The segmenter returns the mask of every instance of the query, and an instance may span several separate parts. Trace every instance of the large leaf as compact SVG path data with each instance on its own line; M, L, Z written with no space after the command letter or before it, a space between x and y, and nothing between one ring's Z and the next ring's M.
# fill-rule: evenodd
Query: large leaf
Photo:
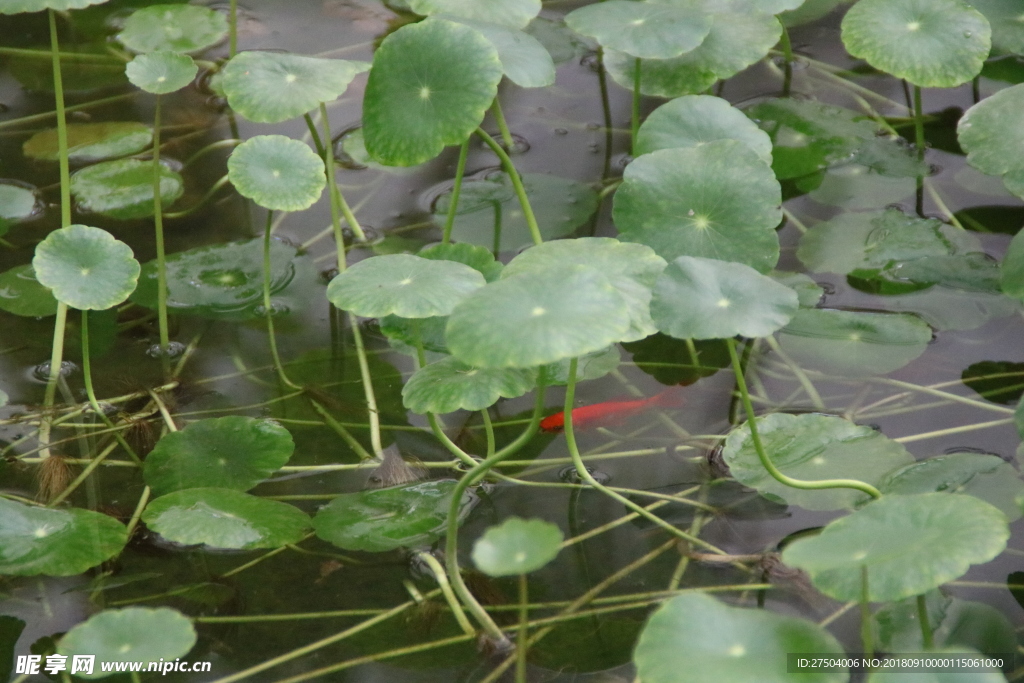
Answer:
M536 372L532 370L475 368L449 356L437 362L426 365L415 372L405 385L402 392L405 405L410 410L417 413L447 413L459 410L482 410L491 406L500 398L515 398L529 392L536 384Z
M16 14L26 12L37 12L49 9L60 11L82 8L106 2L108 0L5 0L0 6L0 14Z
M489 0L485 5L476 0L408 0L409 7L415 12L422 15L448 14L467 19L491 22L515 28L522 29L538 14L541 8L541 0Z
M39 283L31 265L23 265L14 267L0 275L0 309L16 315L28 317L43 317L56 314L57 302L50 290Z
M472 555L474 563L482 571L491 576L505 576L530 573L539 569L554 559L560 550L563 539L563 534L557 525L538 519L523 519L511 516L499 525L490 527L474 544Z
M37 245L32 264L36 278L43 286L48 287L59 301L79 310L103 310L122 302L135 290L141 269L130 247L99 228L76 224L51 232L44 241Z
M633 2L626 0L607 0L577 9L565 16L566 24L577 33L594 38L603 48L620 51L637 58L664 59L676 57L699 46L711 31L712 19L700 2L676 2L672 4Z
M143 472L145 481L157 496L174 491L204 487L218 487L246 491L267 478L288 461L294 449L294 444L288 431L273 421L240 416L216 417L191 423L182 430L165 435L146 458Z
M234 149L228 160L228 176L240 194L271 210L298 211L312 206L319 198L326 184L326 178L323 162L305 143L280 135L261 135L249 139Z
M735 336L760 337L767 336L787 324L798 309L799 301L796 292L743 264L696 257L681 256L671 262L658 279L651 302L651 315L659 330L676 338L687 339L731 338Z
M239 53L224 66L220 83L231 107L249 120L262 123L277 123L301 116L324 102L332 101L344 93L355 76L371 66L364 62L317 58L283 53L250 51Z
M117 38L126 47L135 52L143 53L159 51L168 51L182 53L198 52L221 41L228 34L228 23L224 14L205 7L186 4L166 4L144 7L131 14L124 22L123 27Z
M640 156L626 168L622 185L615 194L613 217L623 240L648 245L667 261L685 255L743 263L761 272L770 272L779 258L778 238L774 230L781 220L781 188L768 166L748 146L734 140L718 140L688 149L664 149Z
M274 548L300 541L309 530L311 521L307 515L294 506L281 502L264 499L234 490L223 488L191 488L160 496L148 504L142 518L148 527L169 541L187 546L201 544L213 548L239 549Z
M471 366L498 368L528 368L600 350L624 338L630 329L631 321L627 301L602 273L590 266L573 265L560 268L541 270L491 283L475 292L456 306L449 319L446 335L451 353Z
M859 0L847 13L842 23L842 39L845 47L852 56L866 59L872 66L922 87L953 87L970 80L978 75L991 47L991 29L985 17L962 0Z
M78 508L54 509L30 506L0 498L0 574L17 575L31 575L70 576L82 573L119 553L127 541L126 527L110 516Z
M405 26L386 38L376 52L367 85L363 108L364 138L367 150L373 158L388 165L411 166L434 158L448 145L461 144L480 124L496 93L503 71L496 49L481 33L464 25L440 19L430 19L419 23Z
M86 162L133 154L150 146L152 141L152 131L150 127L138 122L106 122L102 123L71 123L67 127L69 161ZM26 156L34 159L55 161L60 158L57 129L48 129L35 134L24 143L22 149Z
M794 414L775 413L757 419L758 434L771 461L783 474L797 479L811 481L842 478L876 484L892 469L912 463L913 459L904 447L875 430L838 417L818 414ZM736 480L772 498L814 510L828 510L850 508L868 498L863 492L852 489L803 490L785 485L773 478L761 463L752 441L749 426L745 424L732 431L726 439L723 456Z
M704 95L692 95L676 98L662 105L649 115L640 127L634 153L640 155L661 149L688 148L716 140L725 139L737 140L747 145L764 161L770 165L772 161L772 139L740 111L721 98Z
M866 567L870 602L881 602L903 599L924 593L963 575L971 565L985 563L997 556L1005 548L1009 533L1005 517L997 508L974 497L928 493L915 495L887 495L852 514L832 522L817 536L799 539L787 546L782 555L784 563L807 571L818 590L838 600L860 600L862 593L862 568Z
M817 657L843 656L844 649L828 632L809 621L764 610L731 607L706 594L692 592L677 596L666 602L650 617L637 643L634 658L638 674L645 683L708 683L714 681L734 683L787 683L795 679L787 667L787 653L816 653ZM799 679L818 683L841 683L849 678L845 671L800 673Z
M71 175L70 187L80 210L98 213L118 219L134 219L152 216L154 211L153 173L153 162L135 159L102 162L82 169ZM177 173L161 163L159 169L160 179L159 184L162 206L166 211L184 192L183 178Z

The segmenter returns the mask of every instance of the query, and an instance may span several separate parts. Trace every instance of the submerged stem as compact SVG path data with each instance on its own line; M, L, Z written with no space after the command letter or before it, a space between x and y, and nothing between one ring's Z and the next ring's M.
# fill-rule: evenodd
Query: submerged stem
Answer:
M266 226L264 233L263 254L263 303L268 331L268 338L274 366L282 383L293 389L301 389L302 387L294 383L288 378L278 352L273 320L273 312L271 300L271 267L270 246L273 211L268 210Z
M155 243L157 258L158 290L158 320L161 362L165 379L170 378L169 335L167 304L167 279L161 189L160 139L161 121L161 96L157 94L155 100L153 139L153 191Z
M496 96L493 102L492 107L493 114L507 151L511 154L514 147L514 140L505 118L500 104L499 97Z
M366 236L354 214L337 185L335 178L335 171L334 152L327 109L325 103L320 103L320 111L324 129L325 144L324 153L325 166L332 216L332 227L335 237L339 263L339 272L344 270L345 253L343 236L340 227L340 221L336 215L339 210L358 241L366 242Z
M785 63L784 68L783 97L789 97L791 94L793 71L793 54L791 42L787 27L783 26L780 42L783 50Z
M68 308L65 303L58 301L51 352L50 371L44 395L44 412L53 406L55 396L62 363L65 328ZM51 426L53 419L51 415L44 415L39 428L39 440L42 446L40 456L43 460L51 455L49 446Z
M101 407L96 397L92 380L91 367L89 332L88 322L89 312L84 310L81 313L81 337L83 378L88 399L92 408L96 414L112 432L115 439L135 462L141 465L141 460L133 448L129 445L120 432Z
M632 95L631 122L631 150L634 155L636 154L637 138L640 125L640 101L641 71L642 63L640 58L635 58L633 90Z
M234 57L237 52L237 19L238 11L237 0L230 0L229 7L229 58Z
M52 62L59 154L60 191L61 199L61 227L71 226L72 209L70 195L70 171L66 117L59 49L59 42L56 23L56 13L53 9L49 9L48 14L51 44Z
M451 194L449 200L449 206L443 231L442 244L449 244L459 201L468 154L469 144L469 137L463 143L461 147L454 181Z
M510 157L500 145L484 130L477 128L477 133L494 153L499 157L506 172L512 183L523 211L524 216L530 231L535 246L544 243L535 215L531 206L523 183Z

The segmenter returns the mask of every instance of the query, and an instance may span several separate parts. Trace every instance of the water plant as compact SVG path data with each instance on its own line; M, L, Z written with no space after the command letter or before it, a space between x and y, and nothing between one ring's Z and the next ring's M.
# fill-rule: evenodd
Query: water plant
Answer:
M18 160L0 183L0 317L6 332L0 345L0 605L17 616L0 617L0 676L14 656L95 654L101 661L217 660L215 682L324 680L356 666L389 680L563 680L597 671L646 683L790 680L794 654L986 654L988 663L968 680L1012 680L1022 576L1000 565L1020 554L1009 525L1024 516L1024 482L1013 454L1024 431L1022 370L1015 347L1024 292L1024 68L1020 10L1007 0L604 0L565 10L533 0L409 0L293 5L313 35L330 30L325 51L259 25L285 20L266 8L109 0L6 0L0 12L49 44L4 29L0 155ZM801 674L814 681L850 681L849 666ZM56 622L29 606L45 602L80 618ZM31 644L20 636L29 619L46 636ZM870 682L911 675L873 667ZM9 81L33 93L22 101L4 89ZM23 659L14 681L34 680Z

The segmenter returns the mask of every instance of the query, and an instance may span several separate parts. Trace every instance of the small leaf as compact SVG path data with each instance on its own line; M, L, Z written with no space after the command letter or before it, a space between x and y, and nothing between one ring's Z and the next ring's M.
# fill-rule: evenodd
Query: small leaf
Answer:
M408 0L409 6L413 12L421 15L448 14L467 19L491 22L519 29L523 28L541 11L541 0L489 0L484 6L477 0Z
M772 164L772 139L743 113L721 98L703 95L693 95L676 98L662 105L650 114L640 127L634 152L637 156L662 149L690 148L721 139L732 139L747 144L764 162Z
M154 94L164 94L176 91L186 86L195 78L198 68L190 56L170 51L158 51L139 55L126 65L126 73L130 82L141 89Z
M37 246L32 265L39 283L50 289L57 300L79 310L104 310L124 301L136 287L141 267L134 258L130 247L103 230L83 225L73 225L53 232Z
M525 519L510 517L499 525L490 527L474 544L472 555L475 565L486 574L497 577L525 574L538 570L552 561L559 553L564 536L557 525L538 519Z
M393 254L366 259L350 267L333 279L328 287L327 298L337 307L363 317L379 317L393 314L407 318L423 318L448 315L458 303L485 284L485 279L479 271L455 261L427 259L409 254Z
M970 80L978 75L991 47L991 28L984 16L961 0L861 0L847 12L842 23L842 42L852 56L865 59L873 66L898 78L903 78L920 87L954 87Z
M912 463L913 459L903 446L869 427L857 425L842 418L817 414L798 415L775 413L757 419L758 432L772 463L784 474L797 479L811 481L826 479L854 479L875 485L892 469ZM853 489L804 490L790 487L774 479L762 465L751 439L749 426L745 424L732 430L726 440L722 456L736 480L772 498L813 510L849 509L868 498L863 492Z
M448 480L423 482L341 495L319 510L312 522L317 536L343 549L373 552L383 552L405 547L414 547L430 543L444 534L450 502L456 482ZM460 519L467 515L476 499L470 493L464 493L460 508Z
M16 315L28 317L46 317L56 313L58 303L49 288L42 285L37 280L31 264L14 267L0 275L0 309Z
M152 131L150 127L138 122L106 122L102 123L72 123L67 126L69 160L75 162L88 162L134 154L150 146L152 142ZM22 149L26 156L34 159L56 161L60 158L57 133L57 129L48 129L35 134L24 143Z
M861 567L867 567L870 602L897 600L919 595L962 576L972 564L982 564L996 557L1005 548L1009 533L1005 516L996 508L974 497L928 493L913 495L888 495L865 506L856 512L832 522L817 536L794 541L782 552L785 564L807 571L816 587L830 597L844 601L861 599Z
M957 125L958 141L967 153L967 160L972 166L989 175L1001 175L1024 170L1024 83L997 92L971 107L960 119Z
M165 51L184 53L198 52L214 45L222 40L228 33L228 22L223 14L201 6L182 4L165 4L145 7L134 12L124 22L123 27L117 38L126 48L138 53Z
M215 487L245 491L266 479L289 460L295 445L289 432L274 421L240 416L228 416L219 418L208 418L191 423L182 430L165 435L146 458L143 472L145 481L157 496L184 489Z
M239 53L224 66L220 83L231 107L249 120L262 123L278 123L300 116L326 102L332 101L344 93L355 76L369 69L370 65L364 62L317 58L283 53L248 51Z
M232 183L240 194L271 210L298 211L311 207L318 200L326 184L323 160L304 143L281 135L259 135L251 138L234 149L228 160L228 175Z
M416 255L427 259L452 261L468 265L482 274L487 282L491 282L499 278L504 266L501 262L496 261L491 252L485 248L471 244L463 243L450 243L446 244L437 244L423 249Z
M585 6L570 12L565 18L566 24L577 33L594 38L604 48L617 50L636 58L665 59L676 57L699 46L711 31L712 17L699 2L676 2L672 4L662 4L621 0L606 0L599 3Z
M36 194L35 188L16 181L0 181L0 236L6 231L6 227L9 223L29 218L39 213L41 209L41 203Z
M122 609L108 609L95 614L85 621L74 626L60 639L57 652L66 657L77 655L90 655L102 662L154 662L158 660L173 661L186 655L196 643L197 635L191 621L178 611L167 607L155 608L129 607ZM91 674L78 673L83 679L96 679L106 677L109 673L96 666Z
M491 406L500 398L515 398L529 392L536 384L536 372L532 370L502 369L483 369L471 367L454 358L449 357L424 366L415 372L405 385L402 392L405 406L415 413L447 413L459 410L482 410Z
M215 548L237 549L274 548L299 542L309 530L311 522L308 516L296 507L282 502L267 500L231 489L219 488L191 488L160 496L148 504L142 518L148 527L170 542L187 546L200 544Z

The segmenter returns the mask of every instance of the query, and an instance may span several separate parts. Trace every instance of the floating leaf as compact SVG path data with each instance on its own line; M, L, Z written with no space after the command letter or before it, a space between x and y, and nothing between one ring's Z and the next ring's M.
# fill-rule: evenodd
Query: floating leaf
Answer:
M343 549L379 552L427 544L443 535L447 521L449 506L456 482L449 480L439 480L340 495L319 510L312 522L317 536ZM475 498L466 492L461 502L460 519L469 513Z
M799 307L796 292L743 264L696 257L681 256L671 262L658 279L653 291L650 310L654 322L662 332L681 339L731 338L735 336L760 337L767 336L788 323Z
M1024 54L1024 21L1020 4L1015 0L969 0L969 4L984 15L990 24L992 33L991 38L993 53L1016 54Z
M186 86L195 78L198 68L190 56L174 52L162 50L138 55L126 65L126 73L130 82L144 91L154 94L164 94L176 91Z
M148 504L142 518L148 527L170 542L187 546L200 544L215 548L238 549L273 548L299 542L309 530L311 521L305 513L290 504L261 498L227 488L190 488L160 496Z
M467 179L463 184L452 232L452 239L486 247L495 252L512 251L534 243L519 201L506 173L492 171L479 178ZM597 193L589 186L569 179L545 174L528 174L522 174L522 181L539 226L542 238L548 240L566 235L588 220L598 207ZM448 189L436 199L432 207L434 221L439 225L445 225L452 190Z
M693 592L673 597L651 615L637 643L634 658L638 674L645 683L703 683L709 681L729 681L733 683L783 683L794 680L787 667L787 653L806 652L826 657L845 655L842 646L826 631L812 622L763 610L731 607L706 594ZM847 680L848 674L844 671L801 673L799 678L816 683L840 683Z
M617 346L611 346L602 350L582 355L577 358L576 382L581 382L600 378L615 370L620 364L621 356ZM568 381L571 358L543 366L547 386L567 385Z
M125 220L152 216L154 211L153 192L153 162L135 159L126 159L102 162L82 169L71 175L70 189L78 204L79 209ZM161 164L159 168L161 205L166 211L183 193L184 184L180 175Z
M82 8L106 2L108 0L6 0L0 7L0 14L16 14L26 12L37 12L49 9L60 11Z
M138 122L106 122L102 123L72 123L67 126L69 160L75 162L87 162L133 154L150 146L152 142L152 131L150 127ZM27 157L40 160L55 161L60 158L60 154L56 129L48 129L35 134L23 144L23 152Z
M870 602L885 602L919 595L962 576L972 564L986 563L1005 549L1009 533L1005 516L996 508L974 497L928 493L915 495L888 495L865 506L856 512L832 522L818 536L799 539L787 546L783 553L785 564L807 571L816 587L830 597L844 601L861 599L862 590L861 569L867 567Z
M1016 314L1021 306L1018 302L1001 294L976 291L963 291L938 287L899 296L890 296L886 298L886 308L895 311L914 313L936 330L973 330L991 320Z
M41 285L50 288L56 299L78 310L104 310L124 301L136 287L141 267L134 258L130 247L103 230L83 225L72 225L50 233L44 241L37 245L32 264L37 279Z
M248 51L239 53L224 66L220 83L231 107L249 120L262 123L277 123L301 116L324 102L332 101L344 93L355 76L369 69L370 65L365 62L318 58L282 53Z
M312 151L306 143L280 135L260 135L249 139L234 149L228 160L228 175L232 183L240 194L271 210L297 211L309 208L318 200L326 184L323 160Z
M847 13L842 22L842 42L852 56L865 59L874 67L922 87L954 87L970 80L978 75L991 47L991 29L985 17L961 0L860 0Z
M903 446L869 427L857 425L842 418L818 414L794 414L775 413L757 419L758 432L771 461L783 474L800 480L813 481L825 479L853 479L874 485L893 469L913 462L913 458ZM726 439L723 456L736 480L772 498L813 510L849 509L868 498L863 492L846 488L807 490L790 487L775 480L762 465L752 442L748 425L744 424L732 431Z
M467 364L477 367L504 368L515 367L528 368L600 350L624 338L630 329L629 307L624 298L603 274L589 266L572 265L499 280L485 286L461 302L451 314L447 328L447 340L451 353Z
M381 331L389 340L395 349L413 356L419 355L416 348L417 343L422 343L424 350L428 352L445 354L449 353L445 340L445 331L448 316L439 316L427 318L413 319L391 315L381 318L379 322Z
M167 275L167 307L174 312L218 319L240 320L263 316L263 247L261 238L202 247L169 255L165 260ZM272 307L277 314L304 307L308 301L317 282L311 258L299 255L296 247L274 240L270 244L270 287ZM131 297L132 301L152 309L158 307L158 277L156 260L144 264L138 287Z
M623 52L633 57L655 59L673 58L692 50L702 43L711 29L712 17L699 2L677 2L673 4L662 4L621 0L606 0L599 3L585 6L570 12L565 18L566 24L577 33L594 38L602 47Z
M82 573L119 553L127 541L126 527L110 516L78 508L54 509L30 506L0 498L0 573L10 575L31 575L70 576Z
M913 195L916 187L916 180L911 177L896 178L885 176L867 166L853 163L832 167L823 172L798 180L796 186L799 191L808 193L813 200L823 205L839 207L852 211L861 211L871 209L879 209L899 202Z
M928 621L933 637L934 648L967 648L988 654L1011 653L1016 647L1016 638L1012 624L998 609L986 604L944 595L936 590L927 592L925 599ZM925 652L918 609L918 598L911 598L883 606L874 616L877 638L880 649L890 652Z
M28 317L42 317L54 315L57 309L57 302L52 293L48 288L40 284L31 265L22 265L10 269L0 275L0 309L16 315Z
M222 40L228 34L228 22L223 14L205 7L185 4L165 4L145 7L134 12L124 21L123 28L116 38L128 49L140 53L167 51L182 53L198 52L214 45Z
M0 236L4 233L9 223L32 217L40 211L40 202L33 188L22 184L16 181L0 181Z
M933 457L906 465L889 473L878 485L883 493L907 494L937 492L972 495L993 505L1001 510L1011 522L1023 516L1014 499L1024 491L1024 484L1013 467L999 456L970 452L962 452Z
M475 565L486 574L497 577L525 574L538 570L553 560L559 553L564 536L557 525L538 519L524 519L511 516L499 525L490 527L474 544L472 555Z
M111 55L106 41L94 43L65 44L61 46L62 83L65 95L72 93L82 93L120 86L127 83L122 60ZM38 54L11 56L7 63L9 72L26 90L47 93L54 93L52 62L48 59L40 59ZM37 47L41 51L49 52L49 43Z
M932 338L932 329L915 315L820 309L801 309L780 333L779 341L783 349L803 365L836 375L849 376L885 374L904 366L922 354Z
M407 254L392 254L365 259L350 267L333 279L327 288L327 298L337 307L363 317L378 317L392 314L407 318L423 318L448 315L458 303L485 284L484 275L471 267L454 261L429 259Z
M490 0L483 6L476 0L407 0L412 12L422 15L448 14L467 19L491 22L520 29L524 28L541 10L541 0Z
M589 48L583 39L565 25L564 21L551 19L537 16L531 21L524 31L536 38L545 48L555 63L560 64L582 57Z
M964 384L978 393L989 401L1006 405L1016 404L1024 393L1024 363L984 361L972 364L964 370L961 377Z
M273 421L240 416L229 416L218 418L208 418L191 423L182 430L170 433L161 438L146 459L143 472L145 481L157 496L184 489L215 487L245 491L266 479L289 460L294 449L294 444L288 431Z
M535 38L526 32L502 25L445 15L439 15L443 18L467 26L476 30L489 40L496 50L505 75L513 82L524 88L544 87L553 84L555 79L555 67L551 56L545 47Z
M767 274L775 281L792 289L797 293L800 307L815 308L824 296L824 289L806 274L774 270Z
M497 85L503 74L501 62L493 45L477 31L466 26L441 19L431 19L418 23L404 26L387 37L376 51L365 94L363 114L365 146L372 157L387 165L410 166L435 158L447 145L461 144L480 124L497 91ZM488 3L487 12L493 12L492 3Z
M725 342L718 340L694 340L693 345L696 356L692 355L687 342L659 333L640 341L623 344L623 348L628 352L633 354L633 363L641 370L666 385L682 384L686 385L691 384L701 378L715 374L719 369L729 366L731 362Z
M1000 283L1003 293L1016 299L1024 301L1024 229L1015 235L1009 245L1000 267Z
M128 607L123 609L106 609L73 627L59 640L58 653L70 658L76 655L94 656L103 663L173 661L186 655L196 643L197 634L190 620L178 611L167 607L154 608ZM80 672L76 675L86 679L96 679L108 676L109 672L103 671L101 667L96 667L90 675Z
M968 163L984 173L991 175L1001 175L1024 170L1024 99L1024 83L998 91L967 110L957 124L958 141L967 154Z
M723 139L732 139L746 144L764 161L770 165L772 161L772 139L743 113L721 98L704 95L693 95L676 98L660 106L648 116L639 129L634 155L641 155L661 149L690 148L705 143Z
M482 410L491 406L500 398L515 398L529 392L536 384L536 371L512 369L482 369L469 366L454 358L449 357L427 365L417 370L404 386L402 393L406 407L416 413L447 413L459 410Z
M482 274L488 283L498 279L503 269L503 264L495 260L491 252L485 248L467 243L448 243L446 244L439 244L424 248L417 254L422 258L453 261L470 266Z

